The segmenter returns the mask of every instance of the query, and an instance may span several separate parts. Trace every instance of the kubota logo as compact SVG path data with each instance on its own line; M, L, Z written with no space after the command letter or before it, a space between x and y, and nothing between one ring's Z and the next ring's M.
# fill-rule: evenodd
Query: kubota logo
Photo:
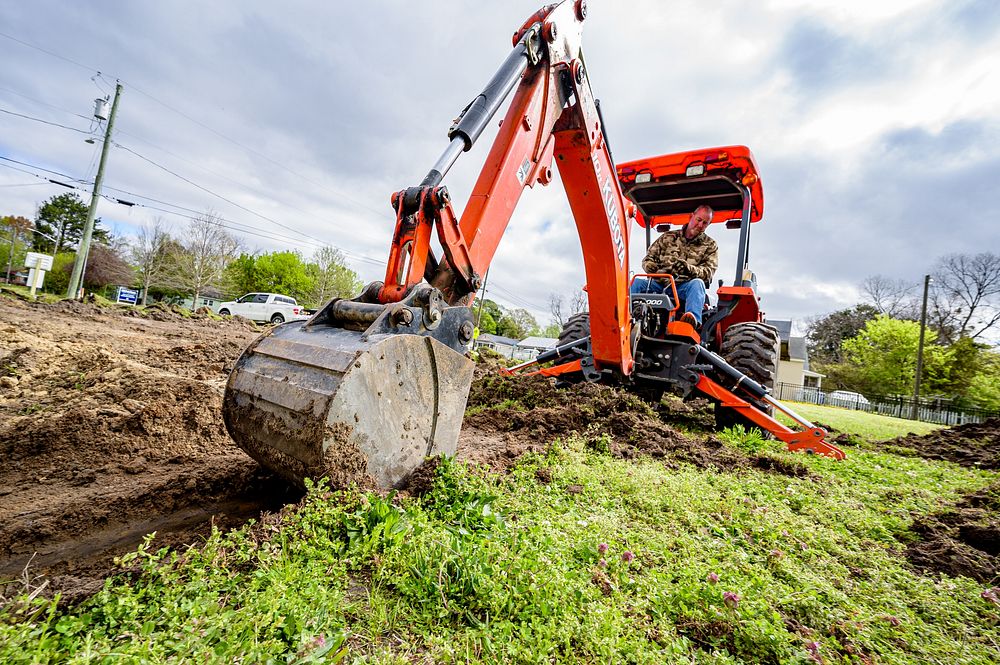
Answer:
M625 243L623 235L615 192L610 174L608 175L601 189L601 194L603 198L607 214L610 231L620 266L624 266L625 256ZM601 165L599 153L594 153L593 159L595 174L600 185Z

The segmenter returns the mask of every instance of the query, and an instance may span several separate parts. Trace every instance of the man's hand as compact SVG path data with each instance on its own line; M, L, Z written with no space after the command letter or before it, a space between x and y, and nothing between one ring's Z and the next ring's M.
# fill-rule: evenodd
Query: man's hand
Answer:
M688 262L680 259L679 259L672 264L670 273L678 275L689 276L692 274L692 268Z

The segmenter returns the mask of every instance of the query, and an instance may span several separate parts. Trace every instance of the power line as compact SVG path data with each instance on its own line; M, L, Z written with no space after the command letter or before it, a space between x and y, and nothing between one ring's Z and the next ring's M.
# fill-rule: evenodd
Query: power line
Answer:
M384 219L384 213L358 201L346 193L336 190L323 183L318 182L300 173L262 153L231 138L164 102L133 84L129 83L128 87L173 112L198 125L237 146L260 157L294 175L300 179L331 192L340 200L345 200ZM0 32L0 36L72 64L92 72L97 72L95 78L105 79L104 75L97 69L7 34ZM233 202L189 180L189 183L242 209L294 232L322 243L319 239L299 231ZM356 259L383 266L384 262L363 255L351 253L341 250L345 255L354 256ZM141 158L183 180L187 179L126 148Z
M0 108L0 112L6 113L11 115L54 126L85 134L91 134L90 130L83 130L58 123L53 122L27 115L18 113Z
M114 145L136 156L150 164L182 180L195 187L232 205L256 216L315 241L325 244L325 241L321 240L287 225L272 218L257 212L207 188L167 168L127 147L115 142Z
M83 115L32 97L11 89L3 87L0 87L0 91L7 92L44 106L64 112L87 121L92 121L92 118Z
M127 83L128 87L158 104L223 139L257 156L262 158L297 177L316 186L324 189L335 195L340 199L346 200L381 217L385 215L383 211L377 210L343 192L332 188L328 185L314 180L304 175L260 152L220 132L161 100L131 83ZM98 77L104 80L104 75L98 69L4 33L0 32L0 36L74 65L91 72L96 72ZM127 84L122 79L120 83Z
M245 211L300 235L317 243L323 246L332 244L319 239L248 208L209 189L163 166L127 147L115 142L114 145L127 151L149 163L182 180ZM89 132L50 122L29 116L1 109L0 112L4 112L17 116L76 131L89 134ZM353 255L355 258L381 265L382 262L359 255ZM85 179L74 179L78 182L84 183L89 182ZM68 178L65 174L58 174ZM344 250L340 250L346 254L349 254Z
M318 247L326 246L322 243L314 243L291 238L263 231L254 227L220 217L218 219L226 221L235 226L220 225L230 229L273 240L284 240L293 243L314 245ZM142 207L160 211L169 214L173 214L193 220L204 219L205 215L195 210L149 198L165 205L196 213L200 216L186 215L154 206L122 200L102 193L102 198L114 203L128 207ZM24 173L32 175L49 183L55 184L81 192L88 193L85 189L66 183L54 180L27 170L4 164L0 165ZM148 198L138 194L126 192L131 195L143 198ZM59 174L68 179L72 179L69 175ZM107 187L116 191L123 191L116 188ZM43 171L41 167L33 167ZM30 183L34 184L46 184L44 183ZM249 228L238 228L245 226Z
M293 246L305 244L319 248L327 246L331 246L343 253L346 257L384 267L384 262L340 248L333 244L314 239L312 242L267 231L236 221L219 216L214 223L232 230L280 242L285 242ZM155 202L167 206L194 213L190 215L148 204L131 202L104 194L101 196L110 202L129 207L140 207L178 216L191 220L203 220L207 217L202 212L126 190L109 186L107 189ZM4 164L0 165L64 187L87 193L87 190L37 174L31 171ZM84 185L91 184L66 174L5 157L0 156L0 159L57 175Z

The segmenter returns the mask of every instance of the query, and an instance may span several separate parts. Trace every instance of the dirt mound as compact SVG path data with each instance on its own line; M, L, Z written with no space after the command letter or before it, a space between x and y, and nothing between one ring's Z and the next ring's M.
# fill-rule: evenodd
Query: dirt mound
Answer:
M221 321L160 309L156 318L144 317L134 308L111 308L69 301L46 305L0 298L0 458L0 565L0 581L17 579L30 561L29 573L49 575L48 593L61 592L64 598L79 599L94 591L111 568L113 556L135 548L146 533L157 531L157 545L181 545L198 541L214 524L225 529L298 497L295 491L254 463L230 441L221 419L222 392L232 364L257 333L240 321Z
M963 575L987 584L993 583L1000 579L1000 483L996 483L987 488L967 496L950 509L928 516L917 519L911 529L921 538L907 547L904 555L916 569L926 572L932 571L954 576Z
M987 469L1000 469L1000 418L991 418L982 423L970 423L936 431L925 435L914 435L902 437L876 444L893 452L904 452L927 459L951 461L963 466Z
M803 465L769 456L749 456L724 444L715 436L701 436L684 433L669 423L678 421L703 427L711 416L706 414L706 403L689 406L679 401L650 405L631 393L610 387L587 383L557 389L551 380L535 376L506 376L486 371L478 373L470 392L467 414L459 447L459 456L488 464L494 469L506 470L525 452L539 450L554 438L576 433L584 437L592 448L625 458L647 455L672 462L686 462L702 468L712 467L725 470L753 468L794 476L808 476L808 471Z

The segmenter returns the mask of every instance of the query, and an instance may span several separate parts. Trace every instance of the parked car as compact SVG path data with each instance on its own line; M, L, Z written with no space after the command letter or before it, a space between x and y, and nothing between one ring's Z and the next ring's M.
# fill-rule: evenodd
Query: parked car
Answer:
M285 295L270 293L249 293L235 300L221 303L217 312L221 315L228 315L241 316L256 321L280 324L287 321L304 320L309 318L312 312L304 307L298 305L295 299Z
M860 393L842 390L839 390L828 393L826 401L827 405L858 409L863 407L867 407L871 404L868 399Z
M817 387L803 387L797 389L793 398L797 401L818 404L824 404L826 395Z

